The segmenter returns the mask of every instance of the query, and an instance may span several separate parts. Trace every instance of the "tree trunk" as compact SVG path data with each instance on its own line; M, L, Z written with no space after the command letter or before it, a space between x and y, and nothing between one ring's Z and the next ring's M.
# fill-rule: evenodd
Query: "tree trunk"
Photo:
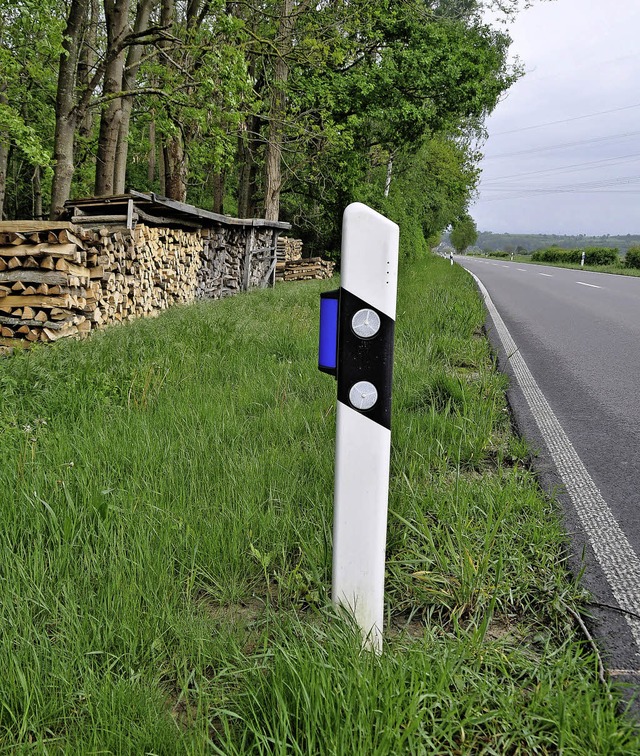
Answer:
M156 131L155 120L152 119L149 124L149 142L148 165L148 180L149 188L151 188L155 180L156 164ZM163 193L162 189L160 193Z
M168 139L163 151L165 174L165 196L170 199L182 202L186 202L187 190L187 165L188 161L184 149L182 136L180 133Z
M123 91L123 83L125 59L124 47L113 54L121 43L128 30L129 0L104 0L104 10L107 35L107 56L111 55L105 69L103 88L103 96L112 96L101 115L96 167L95 194L99 196L114 194L115 164L119 130L122 117L122 97L113 96Z
M89 87L97 57L97 43L98 26L100 22L100 15L99 0L90 0L88 15L84 36L84 43L79 53L77 76L77 89L85 89ZM93 132L94 118L94 111L88 108L78 126L78 133L81 138L89 138Z
M182 201L186 201L186 161L182 135L180 131L175 135L167 136L162 144L161 175L161 182L164 186L162 192L167 198ZM161 23L162 27L168 27L173 23L175 15L175 0L161 0ZM161 42L159 47L164 47L167 43ZM175 124L178 130L180 125Z
M6 182L9 151L9 146L8 142L5 142L0 139L0 222L4 217L4 204L6 193Z
M122 98L121 111L121 118L118 133L114 172L114 190L116 194L124 193L126 186L126 169L128 153L128 140L130 120L133 104L133 97ZM143 50L143 45L134 45L129 48L123 79L123 91L133 91L141 61ZM156 0L138 0L134 29L134 33L142 33L148 29L151 13Z
M8 134L0 134L0 222L4 216L4 203L6 192L6 185L9 149L10 144L9 143ZM0 104L7 105L7 100L6 95L2 92L0 92Z
M256 140L254 135L259 127L257 116L250 116L247 126L247 131L240 135L238 147L238 160L240 167L238 194L238 216L242 218L255 217L255 193L257 166L255 154L256 148Z
M225 180L226 176L224 171L214 173L212 181L213 187L213 198L212 209L213 213L224 214L224 196Z
M388 159L387 166L387 170L385 182L384 192L384 196L388 198L392 179L393 167L393 154L390 154Z
M74 168L74 147L77 116L74 99L78 58L82 43L82 33L86 19L90 0L71 0L69 14L63 38L63 51L60 57L55 110L56 114L56 124L54 140L54 158L55 164L51 196L51 219L58 219L64 211L64 202L69 199Z
M282 184L282 151L284 135L284 121L286 105L286 87L288 79L289 69L286 57L290 49L293 33L293 0L281 0L277 38L278 56L275 63L273 83L271 93L269 135L266 148L265 165L265 218L269 220L278 220L279 216L280 195Z
M35 166L32 182L33 184L33 217L38 220L43 220L43 203L41 181L41 171L40 166Z

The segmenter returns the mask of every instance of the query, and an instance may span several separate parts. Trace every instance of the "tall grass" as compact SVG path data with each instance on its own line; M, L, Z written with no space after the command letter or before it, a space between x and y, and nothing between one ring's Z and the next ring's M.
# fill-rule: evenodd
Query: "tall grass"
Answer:
M413 265L401 281L398 315L386 611L388 624L385 652L379 659L362 652L348 618L335 616L327 601L330 579L335 383L316 369L318 293L336 282L291 284L227 300L173 309L156 319L105 330L88 340L35 349L0 361L0 518L0 751L15 753L542 753L631 753L640 743L597 678L594 658L577 636L566 606L577 607L581 591L568 580L563 564L563 537L553 503L542 496L526 466L526 447L512 435L504 397L505 381L495 370L480 328L484 315L473 285L461 269L430 259Z

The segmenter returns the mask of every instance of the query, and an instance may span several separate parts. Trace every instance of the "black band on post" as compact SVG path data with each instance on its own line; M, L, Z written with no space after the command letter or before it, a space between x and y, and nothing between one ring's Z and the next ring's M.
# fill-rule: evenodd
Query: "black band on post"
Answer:
M391 429L391 404L394 338L395 321L371 305L343 288L340 288L340 310L338 340L338 400L386 428ZM354 405L350 398L352 387L361 382L371 383L377 392L377 399L370 409L360 409ZM375 334L369 337L358 336L354 329L354 316L363 311L370 311L372 320L379 319L379 326Z

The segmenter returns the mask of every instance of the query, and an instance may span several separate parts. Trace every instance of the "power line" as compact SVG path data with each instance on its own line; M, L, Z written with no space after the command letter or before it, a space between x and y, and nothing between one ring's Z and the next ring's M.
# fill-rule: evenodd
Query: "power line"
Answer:
M630 132L585 140L581 140L573 142L561 143L544 147L533 148L509 153L503 153L496 155L487 155L482 159L487 160L531 154L535 154L541 152L545 152L568 147L582 146L582 145L599 143L616 139L628 138L640 134L640 130L634 132Z
M481 180L481 185L485 185L496 181L542 174L553 173L573 172L579 170L590 170L597 166L607 163L614 165L618 162L640 158L640 153L635 153L628 155L615 157L564 166L523 173L514 174Z
M490 136L496 136L514 133L541 128L552 125L556 125L594 117L601 115L613 113L635 108L640 107L640 104L636 104L613 109L606 110L598 112L550 122L499 132L491 133Z
M500 201L512 201L520 199L531 199L535 197L541 197L559 193L552 190L541 192L533 196L530 194L517 194L514 196L505 196L499 197L483 198L482 201L484 203ZM573 192L576 194L597 194L618 195L627 194L640 195L640 188L638 189L619 190L611 189L602 189L580 190Z
M516 191L518 192L525 191L533 193L540 192L553 192L564 193L578 191L583 189L600 188L612 186L621 186L640 182L640 175L611 178L573 184L568 184L552 187L519 186L515 185L511 185L487 187L486 191L496 191L505 192Z

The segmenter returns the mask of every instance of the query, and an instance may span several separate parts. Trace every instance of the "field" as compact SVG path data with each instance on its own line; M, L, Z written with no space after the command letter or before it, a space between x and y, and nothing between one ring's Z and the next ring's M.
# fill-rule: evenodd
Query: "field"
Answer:
M387 577L385 650L380 657L361 651L357 631L329 604L335 383L316 369L318 295L337 281L290 284L221 301L174 308L155 319L107 329L84 341L37 348L0 361L0 491L0 619L0 753L259 754L627 754L640 752L640 736L618 710L618 692L599 679L599 662L575 621L586 597L566 573L563 534L555 504L541 493L529 468L526 444L513 435L501 377L481 330L485 315L472 281L461 268L431 257L402 272L398 310Z

